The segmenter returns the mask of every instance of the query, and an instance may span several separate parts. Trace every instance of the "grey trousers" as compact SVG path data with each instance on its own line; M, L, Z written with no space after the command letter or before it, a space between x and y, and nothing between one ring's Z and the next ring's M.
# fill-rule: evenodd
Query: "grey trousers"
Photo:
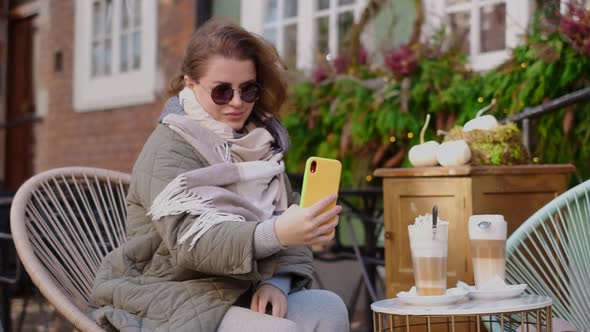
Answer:
M303 290L289 295L286 318L280 318L256 312L249 309L236 306L232 306L225 315L218 328L217 332L231 332L235 331L242 332L311 332L315 331L322 332L349 332L349 321L346 307L340 297L331 291L312 289L314 290Z

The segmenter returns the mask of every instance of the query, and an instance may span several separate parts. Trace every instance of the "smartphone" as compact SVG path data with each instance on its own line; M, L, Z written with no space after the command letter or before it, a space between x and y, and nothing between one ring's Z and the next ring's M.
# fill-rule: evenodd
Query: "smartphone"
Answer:
M334 159L330 159L317 157L311 157L307 159L306 164L303 181L300 205L302 207L308 207L314 204L323 198L331 194L338 194L342 167L340 161ZM336 205L336 201L329 206L324 211L328 210Z

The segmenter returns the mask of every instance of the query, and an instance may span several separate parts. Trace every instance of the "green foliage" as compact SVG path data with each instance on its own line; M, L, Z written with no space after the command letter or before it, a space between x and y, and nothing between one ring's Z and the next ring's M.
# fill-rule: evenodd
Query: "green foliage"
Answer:
M305 82L295 85L291 91L294 107L283 119L293 142L287 161L287 169L291 172L301 172L307 156L316 155L341 159L343 163L343 186L360 186L376 184L374 179L369 183L366 177L401 151L407 152L412 146L419 143L419 133L427 112L434 116L426 133L426 140L436 139L436 129L447 129L455 123L462 124L474 117L476 112L495 98L498 104L488 112L499 119L523 111L524 107L534 106L589 85L590 81L590 58L570 45L562 35L555 31L550 33L538 27L541 19L537 18L537 25L533 26L525 44L514 49L510 60L494 70L482 74L471 71L462 53L448 52L426 57L425 45L415 45L417 54L421 54L415 69L406 79L389 72L364 66L350 69L352 76L329 78L321 83ZM565 133L564 110L533 120L536 140L531 156L544 163L575 163L579 180L590 178L590 102L575 107L571 130ZM503 162L501 155L509 152L515 159L524 158L520 153L506 146L490 149L490 163L497 164ZM369 87L362 82L382 81L383 86ZM400 166L409 166L406 156Z

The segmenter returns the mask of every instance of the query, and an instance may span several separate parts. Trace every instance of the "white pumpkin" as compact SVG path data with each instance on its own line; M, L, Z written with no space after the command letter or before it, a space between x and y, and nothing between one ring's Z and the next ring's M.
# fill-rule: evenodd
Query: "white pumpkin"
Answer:
M469 147L467 143L463 140L456 140L442 143L439 147L437 153L437 160L440 165L445 166L454 166L467 164L471 158L471 152Z
M466 132L478 129L479 130L491 130L495 129L498 125L498 121L494 116L490 115L481 115L496 104L496 99L492 99L492 101L490 104L478 111L475 118L467 122L463 127L463 131Z
M480 116L475 118L469 121L464 125L463 130L465 132L471 131L476 129L483 130L491 130L495 129L498 125L498 121L494 116L490 115Z
M432 166L437 166L437 160L436 155L439 145L439 143L435 141L424 142L424 135L429 123L431 115L427 114L426 119L421 131L420 138L420 144L414 146L410 149L409 154L409 160L411 164L415 167Z
M435 141L429 141L422 144L416 145L411 148L409 152L409 160L414 167L432 166L436 166L438 164L436 155L439 147L439 143Z

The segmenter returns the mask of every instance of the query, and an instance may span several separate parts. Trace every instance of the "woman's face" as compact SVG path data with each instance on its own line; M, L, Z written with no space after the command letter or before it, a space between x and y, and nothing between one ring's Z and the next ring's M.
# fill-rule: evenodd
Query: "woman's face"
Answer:
M245 102L241 97L238 88L245 83L251 82L256 80L256 69L252 60L238 60L221 56L213 56L208 60L207 67L205 74L196 82L190 79L186 79L185 83L195 94L198 101L208 114L216 120L226 124L237 131L241 130L252 111L255 102ZM218 105L212 99L210 91L221 84L231 85L234 90L232 99L226 104Z

